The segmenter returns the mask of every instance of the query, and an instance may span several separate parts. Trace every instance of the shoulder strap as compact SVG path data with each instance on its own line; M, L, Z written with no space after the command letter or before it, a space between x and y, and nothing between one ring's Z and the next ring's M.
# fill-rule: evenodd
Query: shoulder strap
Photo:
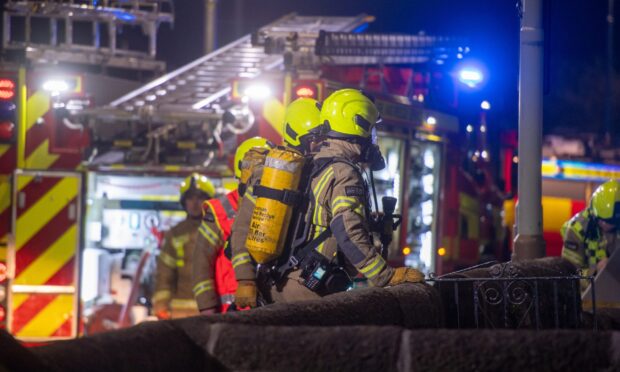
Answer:
M292 240L288 260L276 267L279 277L284 277L286 273L295 267L307 256L321 244L331 236L331 231L328 227L316 237L308 242L306 242L310 225L309 221L305 220L305 218L301 218L298 222L299 225L303 224L304 226L297 226L295 233L296 238ZM344 158L338 157L333 158L321 158L313 161L310 172L305 180L306 184L304 190L304 196L310 195L311 185L313 179L323 172L326 168L335 163L346 163L357 171L361 173L359 167L355 164ZM310 206L305 216L311 215L314 209L313 198L306 198L310 200ZM304 230L302 234L298 234L300 229Z
M220 230L222 234L222 240L225 241L227 240L231 232L232 223L234 216L234 211L227 198L223 196L222 198L214 199L209 200L207 204L211 210L215 218L215 222Z
M226 194L226 198L225 203L227 203L230 207L230 209L227 208L227 213L229 217L230 218L234 218L235 215L238 210L238 207L239 191L236 189Z
M331 235L331 230L328 228L322 232L314 239L309 242L304 246L297 250L296 254L289 257L289 260L285 263L277 268L280 277L283 277L287 272L295 267L306 257L321 244Z

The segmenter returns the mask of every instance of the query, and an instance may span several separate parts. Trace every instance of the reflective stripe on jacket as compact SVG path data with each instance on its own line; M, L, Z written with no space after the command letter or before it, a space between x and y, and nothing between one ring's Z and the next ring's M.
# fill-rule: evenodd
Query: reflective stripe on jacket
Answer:
M232 263L225 253L228 240L230 236L233 222L238 209L238 192L235 190L222 197L206 201L203 206L203 218L199 231L194 257L192 281L193 285L193 292L199 309L202 310L219 306L221 311L227 309L236 290L237 286Z

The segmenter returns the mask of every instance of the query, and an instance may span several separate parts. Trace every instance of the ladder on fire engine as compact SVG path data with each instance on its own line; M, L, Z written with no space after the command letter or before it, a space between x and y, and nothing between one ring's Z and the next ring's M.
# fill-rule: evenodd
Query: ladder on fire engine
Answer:
M36 64L44 65L61 62L147 71L164 72L166 63L156 60L157 31L160 24L173 23L174 17L172 0L8 0L1 9L3 18L2 47L7 50L22 51L26 59ZM127 27L139 29L148 41L146 49L124 46L123 29Z
M307 43L314 43L321 30L336 32L351 32L366 25L372 18L364 14L352 17L340 17L300 16L292 13L260 29L254 36L247 35L187 65L169 73L114 101L104 110L108 117L128 118L142 112L154 120L158 117L180 117L194 118L214 116L231 90L231 80L235 78L253 78L270 71L274 71L283 66L283 55L266 54L263 47L254 45L262 35L291 35L296 32L299 39Z

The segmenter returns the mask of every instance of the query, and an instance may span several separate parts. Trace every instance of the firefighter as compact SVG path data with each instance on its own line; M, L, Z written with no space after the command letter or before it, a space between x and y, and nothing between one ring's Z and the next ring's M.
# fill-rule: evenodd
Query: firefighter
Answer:
M203 205L203 216L194 252L192 283L192 290L201 314L208 315L218 312L226 312L234 300L234 294L237 288L237 283L230 259L230 249L229 240L232 226L240 204L240 192L236 189L221 197L205 201ZM234 170L235 177L240 181L242 163L245 156L251 149L262 148L270 148L268 141L259 137L255 137L242 142L235 153ZM251 208L248 212L242 209L240 213L252 213Z
M235 296L237 305L243 307L255 307L257 298L256 277L256 266L252 260L245 246L250 220L256 200L253 194L253 184L259 181L262 175L262 165L254 167L251 177L248 183L248 191L244 196L239 216L232 227L233 233L231 239L233 258L233 265L239 286ZM316 100L309 98L299 98L288 105L285 112L283 127L283 137L284 145L295 149L304 154L309 154L315 149L319 136L315 131L320 126L320 103Z
M390 268L371 243L369 223L370 215L368 188L362 176L361 164L371 164L383 160L377 146L372 143L373 128L379 116L378 110L370 99L358 90L344 89L335 92L324 101L320 114L321 130L327 137L313 158L313 171L310 180L310 202L313 207L309 209L306 218L310 225L309 242L294 257L297 264L281 278L274 280L274 272L260 272L258 281L261 293L267 302L289 302L317 298L327 294L345 290L351 285L349 278L361 272L374 286L384 287L409 282L421 282L425 279L422 273L412 268Z
M620 183L615 180L610 180L599 186L592 195L589 207L578 213L563 225L561 231L564 242L562 252L562 256L579 268L585 269L591 274L601 271L605 266L609 257L613 252L616 244L618 227L620 227Z
M180 192L180 202L187 214L187 218L170 229L165 235L162 249L158 257L155 290L153 297L154 311L156 316L160 319L179 318L197 315L196 303L192 295L191 277L192 271L192 266L191 262L202 215L202 206L204 201L215 196L215 186L204 176L194 172L181 183Z

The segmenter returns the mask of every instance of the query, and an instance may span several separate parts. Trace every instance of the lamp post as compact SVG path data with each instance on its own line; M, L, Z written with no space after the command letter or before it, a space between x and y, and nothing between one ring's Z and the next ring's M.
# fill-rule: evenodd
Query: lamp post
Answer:
M521 260L545 257L545 242L542 235L542 207L541 203L542 185L541 169L542 153L543 85L543 50L544 32L542 27L543 21L543 0L522 0L522 13L520 35L519 107L519 134L518 149L519 153L518 176L518 190L519 198L517 210L517 229L514 244L513 260Z

